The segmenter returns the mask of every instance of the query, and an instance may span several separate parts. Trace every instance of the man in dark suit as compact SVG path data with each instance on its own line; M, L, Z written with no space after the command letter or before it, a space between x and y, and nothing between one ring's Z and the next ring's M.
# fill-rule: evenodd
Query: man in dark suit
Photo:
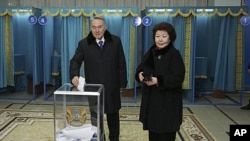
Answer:
M70 62L70 75L71 83L76 86L79 84L80 68L84 61L84 66L85 80L87 84L103 84L105 89L104 98L104 111L107 116L107 120L109 131L109 137L110 141L119 141L120 126L119 115L119 111L121 107L120 88L126 88L127 82L127 77L125 57L121 41L119 37L112 34L107 30L105 20L101 17L94 17L91 21L91 31L86 38L79 41L78 46L73 57ZM96 104L95 100L89 100L91 116L91 121L93 125L97 124L96 121L97 115Z
M246 106L242 106L241 109L244 110L250 110L250 100L249 98L249 102ZM250 64L249 62L248 68L248 72L250 75Z

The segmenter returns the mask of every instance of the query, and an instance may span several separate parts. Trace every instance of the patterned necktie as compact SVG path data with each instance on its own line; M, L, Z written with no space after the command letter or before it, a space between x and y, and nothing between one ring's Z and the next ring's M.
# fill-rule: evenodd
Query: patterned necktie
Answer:
M102 49L103 45L103 41L99 41L98 43L100 48Z

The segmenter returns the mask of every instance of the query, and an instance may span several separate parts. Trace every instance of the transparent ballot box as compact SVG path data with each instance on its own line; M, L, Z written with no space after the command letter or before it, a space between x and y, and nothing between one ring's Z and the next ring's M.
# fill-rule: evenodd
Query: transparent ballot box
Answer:
M59 88L54 92L54 135L55 141L103 141L104 139L103 119L104 113L104 107L103 98L104 88L102 84L85 84L83 88L80 91L70 83L65 83ZM90 109L93 109L95 112L90 114Z

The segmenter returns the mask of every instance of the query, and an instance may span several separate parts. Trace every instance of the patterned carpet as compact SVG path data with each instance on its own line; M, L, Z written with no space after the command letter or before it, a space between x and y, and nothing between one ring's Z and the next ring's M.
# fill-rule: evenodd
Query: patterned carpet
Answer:
M32 111L0 110L0 141L26 141L30 140L41 141L54 141L54 130L53 113L46 111ZM183 116L183 123L179 132L177 136L176 141L215 141L214 137L206 130L196 117L195 115L190 114ZM121 127L120 141L147 141L147 132L142 130L142 126L138 119L138 115L132 114L126 114L120 113ZM105 122L105 129L107 129L107 126ZM104 133L107 135L109 133Z

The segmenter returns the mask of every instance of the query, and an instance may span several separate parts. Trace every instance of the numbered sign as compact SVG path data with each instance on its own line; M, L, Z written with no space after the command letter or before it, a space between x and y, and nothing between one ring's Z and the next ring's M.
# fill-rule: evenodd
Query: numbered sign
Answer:
M132 24L135 26L139 26L141 23L141 17L137 16L139 17L134 17L132 20Z
M37 17L33 15L32 15L28 17L28 20L30 24L36 24L37 22Z
M39 24L41 25L45 25L47 22L47 18L44 16L40 16L38 19Z
M250 23L250 17L248 16L242 16L240 20L241 24L244 26L249 25Z
M143 16L142 23L144 26L150 26L152 23L152 18L151 18L147 16L145 16L144 18Z

